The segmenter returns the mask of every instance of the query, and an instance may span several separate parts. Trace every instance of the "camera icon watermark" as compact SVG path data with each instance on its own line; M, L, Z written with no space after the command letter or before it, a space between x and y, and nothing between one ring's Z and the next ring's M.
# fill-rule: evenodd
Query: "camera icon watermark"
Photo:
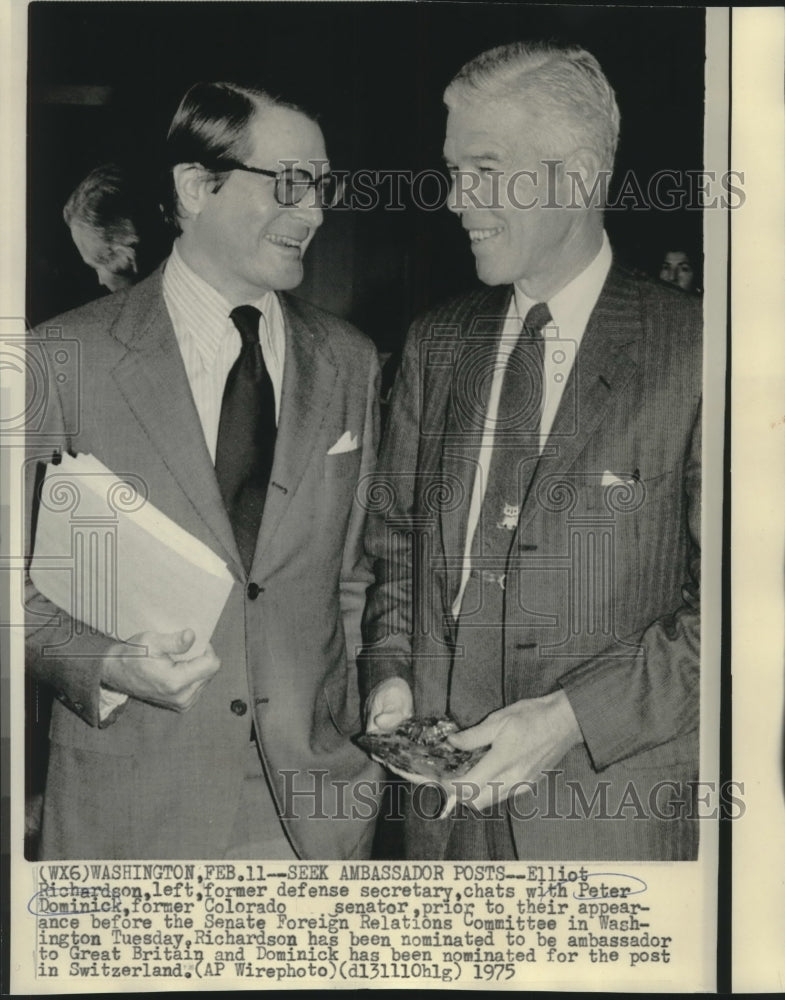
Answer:
M436 435L447 444L469 444L492 432L495 445L513 446L526 445L539 449L541 413L553 410L552 401L558 401L560 414L558 427L551 428L551 436L570 437L576 433L578 400L577 385L577 344L574 339L563 337L557 324L550 322L542 330L542 338L521 341L519 328L505 316L476 316L466 329L455 323L434 325L420 344L421 387L420 412L423 416L419 432L422 439ZM521 385L520 404L515 412L489 418L489 406L494 386L508 369ZM449 415L445 425L431 424L426 415L430 413L430 399L439 393L434 387L436 382L449 383Z
M26 438L53 433L77 434L79 430L81 371L81 354L79 340L64 336L63 328L58 325L45 326L33 334L22 317L0 317L0 369L6 389L3 408L0 412L0 431L6 444L23 443ZM74 400L74 405L63 406L62 399Z

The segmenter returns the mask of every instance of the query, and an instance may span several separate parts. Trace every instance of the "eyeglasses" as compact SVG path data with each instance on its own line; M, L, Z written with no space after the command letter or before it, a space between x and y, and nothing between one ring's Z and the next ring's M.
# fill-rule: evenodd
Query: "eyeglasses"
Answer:
M315 206L322 209L332 208L339 202L343 187L343 179L331 173L326 173L314 178L306 170L295 168L285 168L279 171L268 170L251 166L230 158L222 158L205 165L209 170L226 171L238 170L264 176L275 179L274 197L279 205L289 207L298 205L312 189L315 193Z

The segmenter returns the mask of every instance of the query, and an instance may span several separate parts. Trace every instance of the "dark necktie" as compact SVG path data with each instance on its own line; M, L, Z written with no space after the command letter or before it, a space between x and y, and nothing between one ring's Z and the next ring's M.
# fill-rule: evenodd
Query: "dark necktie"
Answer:
M544 394L542 329L552 320L546 303L537 303L527 312L521 332L509 357L503 378L494 430L494 441L487 485L473 548L475 555L491 557L495 565L486 568L492 573L504 574L506 560L522 504L539 457L539 438Z
M505 593L510 553L523 503L539 458L539 439L543 401L543 328L551 319L546 304L537 304L530 309L505 368L494 429L493 447L487 485L471 551L471 574L465 590L456 635L456 649L461 649L452 664L449 688L448 709L462 726L474 724L504 703Z
M215 468L219 485L246 572L250 571L273 461L276 435L275 395L271 379L263 358L259 337L260 310L244 304L234 309L229 315L242 337L242 350L227 377L222 402L216 450Z

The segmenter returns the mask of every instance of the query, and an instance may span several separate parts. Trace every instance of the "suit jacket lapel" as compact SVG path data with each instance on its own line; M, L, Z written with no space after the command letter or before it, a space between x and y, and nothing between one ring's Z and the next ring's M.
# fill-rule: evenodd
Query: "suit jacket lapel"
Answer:
M132 291L113 331L115 338L126 345L127 351L111 373L131 409L182 491L184 501L192 506L208 528L220 554L244 577L244 572L228 516L226 512L176 339L163 299L161 284L162 268Z
M458 335L456 360L453 367L441 459L441 470L447 494L452 492L452 484L461 483L465 494L461 503L448 506L440 518L447 585L445 591L450 607L458 591L462 574L460 563L463 557L466 540L469 511L485 417L485 408L477 405L482 394L477 391L482 384L487 393L501 334L512 294L512 286L500 286L483 293L479 301L475 299L465 314L449 318L448 324L457 326Z
M611 270L588 324L540 460L534 473L519 520L519 530L529 522L539 508L536 497L538 486L548 477L564 473L573 465L621 391L637 369L635 344L643 333L636 289L614 265Z
M327 329L310 319L306 322L301 313L296 299L280 294L285 326L285 351L283 385L274 461L253 563L263 556L264 550L273 537L284 513L301 480L310 460L328 411L338 372L328 342Z

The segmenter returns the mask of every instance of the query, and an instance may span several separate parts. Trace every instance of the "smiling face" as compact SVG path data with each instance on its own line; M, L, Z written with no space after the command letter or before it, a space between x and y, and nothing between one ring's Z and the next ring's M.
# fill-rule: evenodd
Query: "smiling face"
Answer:
M602 227L600 214L583 207L568 207L573 195L563 170L571 168L570 157L565 156L563 165L547 168L542 160L559 158L538 147L535 119L522 106L503 99L483 102L467 100L456 103L449 110L444 148L444 158L454 178L448 205L458 215L469 236L479 278L488 285L519 282L528 295L543 302L581 270L598 250ZM542 207L548 204L565 207Z
M189 166L178 182L178 195L186 210L182 235L178 245L185 261L233 305L256 301L264 292L295 288L303 280L303 255L324 217L311 192L296 206L281 206L276 202L274 178L238 170L230 171L218 192L206 172ZM282 163L303 169L316 176L329 170L323 136L319 127L302 113L281 107L271 107L258 111L248 126L248 155L241 158L246 165L276 171L282 169Z

